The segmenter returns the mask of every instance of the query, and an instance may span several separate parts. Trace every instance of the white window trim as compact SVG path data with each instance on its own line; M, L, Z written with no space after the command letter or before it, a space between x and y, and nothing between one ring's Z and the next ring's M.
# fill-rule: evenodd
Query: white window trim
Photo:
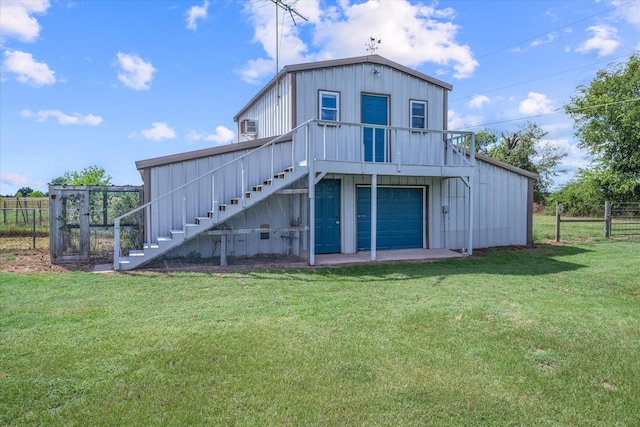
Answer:
M415 129L427 129L428 127L428 105L427 101L419 100L410 100L409 112L409 116L410 122L409 124L410 128ZM413 105L416 104L420 104L424 105L424 126L422 127L414 127L413 124L413 117L414 119L413 110Z
M336 97L336 107L334 111L336 112L336 122L340 121L340 93L335 91L320 90L318 94L318 118L322 121L322 111L329 108L323 108L322 103L323 95L327 94Z

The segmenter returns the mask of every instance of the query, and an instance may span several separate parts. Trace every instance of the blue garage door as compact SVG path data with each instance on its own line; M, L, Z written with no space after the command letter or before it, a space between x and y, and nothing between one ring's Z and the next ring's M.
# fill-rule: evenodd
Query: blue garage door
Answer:
M387 249L423 248L424 213L423 188L377 187L377 250ZM371 187L357 187L358 250L371 250Z

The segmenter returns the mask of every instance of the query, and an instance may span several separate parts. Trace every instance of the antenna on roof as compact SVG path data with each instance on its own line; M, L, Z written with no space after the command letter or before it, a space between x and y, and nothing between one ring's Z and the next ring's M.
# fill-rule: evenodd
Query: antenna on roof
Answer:
M271 0L271 2L275 4L276 16L275 35L276 33L276 50L275 54L276 66L276 103L280 102L279 101L279 83L277 79L277 75L279 71L279 50L278 19L278 12L280 8L289 13L295 25L297 25L295 20L295 16L297 16L305 21L308 21L308 19L297 11L294 6L281 0Z
M289 13L295 25L297 25L295 20L295 16L297 16L304 21L308 21L308 19L297 11L294 6L281 0L271 0L276 6L276 50L275 54L276 60L276 75L279 71L279 48L278 25L278 12L279 8L280 8Z
M364 45L366 46L366 50L371 54L375 54L376 51L381 43L381 39L376 39L375 37L371 36L368 42Z

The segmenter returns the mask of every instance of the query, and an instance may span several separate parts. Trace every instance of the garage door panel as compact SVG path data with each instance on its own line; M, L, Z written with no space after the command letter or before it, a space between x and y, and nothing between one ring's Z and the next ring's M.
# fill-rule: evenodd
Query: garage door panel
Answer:
M423 248L424 214L423 188L379 187L377 194L378 198L377 209L377 249ZM371 250L371 189L367 187L358 187L357 192L358 226L358 250Z

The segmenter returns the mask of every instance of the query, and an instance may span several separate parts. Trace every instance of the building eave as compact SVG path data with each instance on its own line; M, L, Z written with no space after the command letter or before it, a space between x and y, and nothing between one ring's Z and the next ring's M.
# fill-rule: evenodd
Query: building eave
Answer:
M275 138L262 138L249 141L236 143L213 147L170 155L136 161L136 166L138 170L143 170L147 168L161 166L178 162L193 160L211 156L225 154L245 150L257 148Z
M477 160L481 160L485 162L493 165L513 172L526 177L533 180L538 180L538 175L534 173L515 166L495 159L488 156L482 154L476 153L475 156Z

